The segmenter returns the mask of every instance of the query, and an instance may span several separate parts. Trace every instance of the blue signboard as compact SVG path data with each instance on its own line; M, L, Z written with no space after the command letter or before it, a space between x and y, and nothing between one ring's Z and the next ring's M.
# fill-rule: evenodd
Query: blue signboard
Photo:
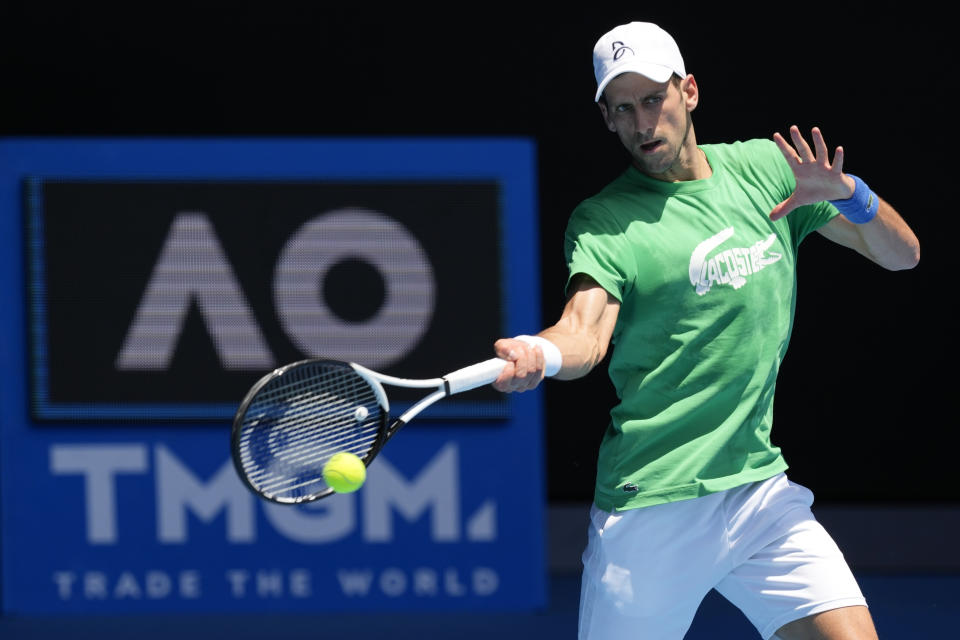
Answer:
M543 522L542 398L539 392L505 396L485 387L435 404L391 441L371 467L363 489L294 508L256 498L239 480L229 458L229 421L248 387L275 366L307 357L345 358L403 378L434 377L491 356L494 339L539 329L534 146L523 139L130 139L12 139L0 141L0 277L5 295L0 352L0 498L3 612L22 614L88 612L529 609L544 604L546 578ZM394 410L417 399L400 392Z

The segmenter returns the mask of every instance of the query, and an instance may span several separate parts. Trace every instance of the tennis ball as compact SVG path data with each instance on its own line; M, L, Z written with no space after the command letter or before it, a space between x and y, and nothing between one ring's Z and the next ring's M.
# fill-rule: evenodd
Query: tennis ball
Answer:
M323 477L328 486L338 493L349 493L358 490L363 484L366 478L366 467L361 458L352 453L344 451L337 453L330 458L324 466L322 472Z

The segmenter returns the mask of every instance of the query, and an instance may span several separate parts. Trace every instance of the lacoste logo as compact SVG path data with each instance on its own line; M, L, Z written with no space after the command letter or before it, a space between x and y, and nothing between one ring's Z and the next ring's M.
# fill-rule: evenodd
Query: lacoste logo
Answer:
M628 483L623 486L622 491L629 493L634 493L639 491L639 487L632 483Z
M634 51L629 47L625 45L622 41L614 41L611 46L613 51L613 60L616 61L620 59L626 52L628 52L633 55L635 55Z
M689 264L689 278L698 295L705 295L716 284L731 285L735 290L747 283L747 277L782 259L782 254L769 250L776 240L776 234L772 233L765 239L758 241L749 247L727 249L712 256L708 255L733 236L734 228L730 227L699 243L692 253Z

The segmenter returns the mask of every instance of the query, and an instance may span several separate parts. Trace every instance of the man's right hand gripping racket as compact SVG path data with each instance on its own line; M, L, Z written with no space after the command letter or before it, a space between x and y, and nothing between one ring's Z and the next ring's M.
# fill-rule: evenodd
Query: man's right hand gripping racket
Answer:
M419 413L442 398L492 383L508 362L494 358L455 371L440 378L416 380L397 378L376 372L354 363L323 359L307 359L283 366L264 376L247 393L234 418L231 437L231 451L234 464L242 480L258 495L273 502L291 504L313 501L334 494L321 475L324 465L336 453L345 451L358 455L368 467L390 438ZM391 422L390 408L384 384L402 387L433 390ZM544 347L547 377L554 375L560 370L560 353L556 348L535 338L530 340Z

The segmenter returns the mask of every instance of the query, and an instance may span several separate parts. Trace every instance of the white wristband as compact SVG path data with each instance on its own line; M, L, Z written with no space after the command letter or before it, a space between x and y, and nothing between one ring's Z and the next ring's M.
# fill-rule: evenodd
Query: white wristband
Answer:
M562 355L558 347L547 339L539 336L519 335L514 338L520 340L532 345L540 346L544 355L545 363L545 376L550 377L555 375L560 371L562 364Z

